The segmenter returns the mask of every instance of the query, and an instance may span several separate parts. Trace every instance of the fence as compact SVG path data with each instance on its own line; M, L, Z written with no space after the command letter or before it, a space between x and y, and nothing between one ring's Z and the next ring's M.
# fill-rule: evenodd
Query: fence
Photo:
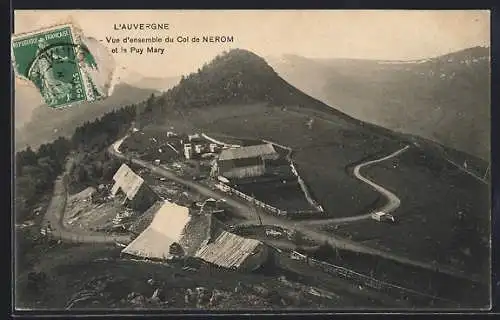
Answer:
M286 215L287 213L286 211L276 208L258 200L227 185L221 182L217 182L215 185L219 190L230 193L230 194L234 194L260 207L280 216L282 215Z
M209 136L204 133L202 133L201 136L207 140L216 144L229 147L234 148L240 147L240 145L232 144L228 144L221 141L215 139Z
M297 178L299 184L308 202L314 207L315 207L318 212L323 212L323 209L321 205L314 200L309 192L307 187L305 183L298 173L291 159L289 159L291 168L292 168L292 171Z
M299 174L292 160L291 156L292 152L293 152L291 148L284 146L268 140L263 140L264 142L275 145L279 147L288 151L288 153L286 157L290 164L291 170L294 175L295 175L302 190L309 204L316 208L315 214L316 213L321 212L325 211L324 210L321 205L314 200L309 192L309 191L305 183ZM296 212L294 213L298 213L300 212Z
M288 211L279 209L256 199L221 182L216 182L215 187L224 192L236 195L241 198L254 204L270 212L279 216L285 216L290 219L306 218L307 217L317 216L318 213L324 213L323 211L313 210L306 210Z
M439 301L444 302L452 306L458 306L458 303L454 301L436 296L420 292L393 284L385 282L363 274L361 274L349 269L322 261L317 260L295 251L290 253L290 258L301 261L312 267L321 269L323 272L334 275L359 284L390 294L402 297L410 296L427 299L433 301Z

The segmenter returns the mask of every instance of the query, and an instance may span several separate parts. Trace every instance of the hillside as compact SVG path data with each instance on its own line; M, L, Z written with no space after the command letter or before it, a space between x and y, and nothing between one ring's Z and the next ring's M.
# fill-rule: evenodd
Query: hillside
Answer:
M375 131L381 134L400 135L380 126L375 126L352 117L317 100L299 90L280 77L264 59L246 50L240 49L234 49L218 56L209 63L205 64L195 72L181 78L178 84L161 95L144 113L143 121L163 122L166 118L161 115L174 113L182 115L185 111L211 106L233 104L239 106L245 106L251 104L264 102L274 106L298 108L326 112L351 125L357 125L369 130Z
M131 96L144 101L108 114L98 121L88 122L76 129L70 141L62 139L33 153L30 149L18 154L17 170L25 176L19 182L17 195L28 198L26 211L34 215L32 207L40 204L39 192L46 192L58 173L51 165L61 168L70 146L80 154L69 181L87 187L109 182L120 163L105 155L108 146L130 128L131 122L141 129L136 133L157 144L153 136L161 137L171 130L181 133L203 132L223 140L227 138L267 139L291 148L294 165L313 196L334 219L358 217L376 209L384 200L377 191L355 177L354 166L402 150L401 155L365 168L362 174L394 192L401 200L401 205L394 213L401 222L396 225L380 223L368 218L347 223L321 221L321 225L306 227L308 231L349 239L359 245L440 268L449 267L468 275L480 275L489 279L489 186L448 163L434 143L419 138L404 135L354 119L299 91L284 80L261 58L245 50L234 50L219 57L196 72L182 79L177 86L156 97L149 92L128 86L117 87L114 96L104 101L127 104L122 99ZM20 260L25 269L44 273L46 282L36 282L38 273L23 272L19 277L20 296L50 307L63 307L75 292L87 292L96 285L104 306L120 307L121 300L131 292L152 296L146 279L166 280L164 297L170 297L168 307L185 307L182 296L186 288L212 285L213 279L246 307L252 296L241 295L244 291L234 289L237 282L247 284L268 282L271 278L220 271L211 267L209 272L171 269L166 275L160 265L113 259L116 248L99 252L99 246L79 246L81 250L63 243L50 252L41 250L35 240L20 246L25 250ZM463 308L487 306L488 286L480 286L467 281L456 281L439 273L396 262L383 254L371 256L341 249L323 259L373 277L432 294L453 293L459 296ZM335 281L336 303L344 308L348 306L337 278L305 268L292 268L293 272L285 274L287 279L296 272L307 275L296 278L317 283ZM40 121L62 121L53 114L34 118ZM354 296L356 307L368 307L371 303ZM99 271L98 279L93 273L75 272L76 268ZM270 276L275 279L284 272L279 269ZM371 292L365 285L357 287L361 292ZM65 130L71 133L77 124L72 124L71 129L65 125ZM115 104L100 105L113 110ZM235 306L235 299L224 306ZM282 219L284 228L291 225ZM299 221L293 227L306 225ZM279 287L279 283L273 283L274 290ZM154 144L144 143L146 149ZM350 292L356 287L348 284Z
M341 234L334 225L324 226L329 232L354 239L369 246L428 263L435 261L470 274L487 275L488 255L487 245L489 213L488 208L488 183L463 170L460 162L458 166L450 162L448 156L469 158L466 154L414 135L404 134L358 120L298 90L283 79L260 57L248 51L237 49L221 55L194 73L182 78L178 85L150 102L141 115L140 128L160 132L171 129L183 133L203 132L209 135L248 139L265 139L291 148L293 161L314 199L318 201L329 215L337 218L361 216L379 208L386 200L369 185L355 178L352 169L357 164L386 156L400 150L407 149L408 155L400 161L396 158L369 167L368 175L374 172L375 180L385 186L403 200L397 214L402 220L399 228L380 224L378 238L364 237L374 229L372 219L346 225L352 228ZM385 72L372 67L371 78L403 83L408 94L414 91L411 86L412 76L391 81ZM457 220L464 215L470 219L469 242L462 242L460 236L466 232ZM354 85L344 85L343 90L353 94L357 91ZM385 90L386 98L399 93ZM361 61L369 67L379 62ZM408 110L416 115L423 110ZM436 93L443 101L449 98ZM397 246L389 244L398 238ZM349 65L352 61L336 62ZM483 161L477 167L485 168ZM420 114L424 120L427 114Z
M488 160L490 149L490 59L489 48L477 47L433 58L411 61L382 61L339 59L311 59L293 55L286 55L280 58L269 58L268 61L278 73L283 78L299 89L335 108L361 120L380 125L392 130L417 135Z
M33 148L62 136L68 137L72 135L76 127L86 122L102 116L109 111L121 108L128 105L145 100L152 94L156 94L159 92L148 89L141 89L125 84L118 84L110 98L94 103L86 103L72 108L68 108L61 110L53 109L42 106L35 108L30 121L16 131L15 144L16 150L20 150L29 145Z

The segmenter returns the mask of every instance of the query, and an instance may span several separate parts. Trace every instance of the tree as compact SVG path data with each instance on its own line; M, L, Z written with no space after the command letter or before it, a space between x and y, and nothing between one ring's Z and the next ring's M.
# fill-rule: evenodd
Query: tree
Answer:
M318 247L315 252L314 256L319 259L322 260L328 260L332 258L332 256L335 260L339 261L343 259L342 258L340 254L340 252L337 247L333 246L327 241L326 241Z
M72 180L77 183L81 183L87 181L88 175L87 176L87 172L85 169L82 165L77 165L72 175Z
M93 168L94 174L98 177L102 177L103 171L103 162L98 160L97 159L94 163Z
M57 175L56 168L57 165L55 161L51 158L47 156L44 157L40 158L39 158L37 162L40 169L43 173L46 178L44 179L48 182L53 181Z
M35 152L32 150L30 146L29 146L23 151L18 152L16 158L17 162L16 164L19 169L20 169L24 166L29 165L36 165L37 160L37 156Z
M103 163L102 178L105 180L110 180L114 175L114 174L118 169L120 165L120 162L116 160L112 159L109 159L104 165Z
M23 221L28 214L30 209L32 205L33 199L35 199L36 192L35 185L29 176L23 176L15 178L15 220L18 222Z

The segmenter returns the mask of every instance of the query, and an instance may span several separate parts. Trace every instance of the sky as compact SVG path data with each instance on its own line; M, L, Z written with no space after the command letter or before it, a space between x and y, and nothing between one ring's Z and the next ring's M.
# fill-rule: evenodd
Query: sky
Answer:
M139 73L146 77L159 77L176 76L192 72L224 50L235 48L247 49L263 57L275 57L285 54L294 54L312 58L357 58L395 60L409 60L427 58L475 46L490 46L490 12L483 10L426 11L392 10L367 11L323 10L288 10L284 11L224 10L199 11L195 10L117 10L112 11L84 10L17 10L14 14L14 33L18 34L37 30L70 20L82 29L85 36L100 40L111 49L114 45L106 43L106 37L143 37L158 36L162 37L193 36L234 36L234 43L170 43L160 45L167 50L162 54L114 54L117 64L132 73ZM168 23L170 30L150 31L134 31L114 30L114 24ZM142 44L135 47L147 46Z

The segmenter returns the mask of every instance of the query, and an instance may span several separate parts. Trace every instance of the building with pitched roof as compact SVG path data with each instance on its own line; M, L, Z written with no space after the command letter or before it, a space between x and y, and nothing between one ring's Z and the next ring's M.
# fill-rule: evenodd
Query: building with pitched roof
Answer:
M124 204L134 209L143 211L149 208L155 201L160 200L158 196L145 182L143 178L138 175L126 164L122 164L115 174L113 178L115 182L111 190L111 196L122 196Z
M273 145L268 143L269 144L264 144L233 148L223 150L216 161L214 161L214 166L212 170L213 174L231 179L237 178L237 179L261 176L266 172L265 161L268 160L275 160L279 158L279 155L274 148Z
M211 236L210 240L203 243L194 256L203 260L224 268L241 270L242 271L252 271L258 268L267 260L269 253L268 248L260 241L253 239L245 238L218 228Z
M180 254L171 250L174 246L180 250L184 256L195 257L223 268L245 270L253 270L259 267L268 259L268 248L260 241L246 238L233 234L224 230L222 225L209 214L205 215L194 215L189 213L189 208L165 201L157 211L150 225L121 252L124 254L154 260L167 260Z

